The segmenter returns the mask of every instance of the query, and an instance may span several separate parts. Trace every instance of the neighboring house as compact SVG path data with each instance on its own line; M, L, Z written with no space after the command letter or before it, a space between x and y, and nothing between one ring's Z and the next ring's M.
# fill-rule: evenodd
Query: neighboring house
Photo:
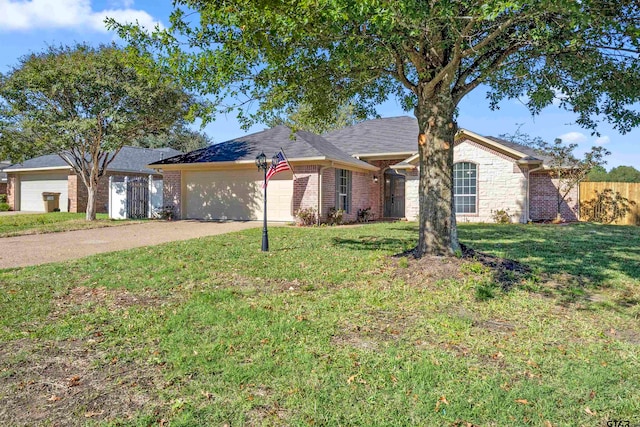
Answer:
M3 171L12 164L8 161L0 161L0 194L3 195L7 194L7 174Z
M358 210L370 208L376 218L405 218L413 220L418 214L418 188L417 121L409 117L396 117L367 121L320 136L304 131L297 132L294 139L288 127L280 126L151 164L150 167L162 170L164 175L164 200L173 206L178 218L237 220L259 219L262 215L262 173L255 167L255 157L263 151L269 158L283 148L294 170L277 174L270 180L268 187L268 219L272 221L292 221L297 210L303 208L315 208L323 221L331 208L345 210L344 220L357 220ZM556 213L557 187L544 163L546 159L528 147L491 137L484 137L462 129L456 136L454 151L454 198L458 221L491 221L493 211L506 210L517 221L553 219ZM563 206L564 219L577 219L577 190L569 197L571 204Z
M81 177L77 176L60 156L54 154L37 157L4 169L8 176L8 202L13 210L32 211L37 212L44 211L42 192L49 192L60 193L60 210L64 212L84 212L86 209L88 194ZM110 176L146 176L153 175L156 179L161 176L158 171L147 167L150 163L180 154L180 152L170 148L152 149L124 146L107 168L107 172L101 178L98 188L96 212L103 213L107 212L109 196L108 183Z

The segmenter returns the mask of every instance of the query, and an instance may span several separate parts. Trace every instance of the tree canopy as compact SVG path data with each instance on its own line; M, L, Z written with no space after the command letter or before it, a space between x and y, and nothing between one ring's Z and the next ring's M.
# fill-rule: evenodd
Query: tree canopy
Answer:
M603 168L594 168L589 174L587 178L588 181L599 182L640 182L640 171L632 166L618 166L613 168L608 172Z
M125 51L112 45L95 47L80 44L72 47L51 47L41 53L35 53L21 58L18 65L6 74L0 76L0 157L7 157L15 161L39 155L57 153L81 178L88 191L87 220L95 219L95 204L98 181L123 145L135 145L136 140L147 135L168 130L179 120L188 115L190 108L196 105L193 98L180 88L148 57L137 55L133 50Z
M640 98L640 68L638 64L640 5L636 0L606 1L599 0L475 1L372 0L220 1L176 0L170 27L150 36L133 26L120 26L120 34L138 49L148 49L176 71L184 84L212 97L220 111L238 110L240 118L247 123L263 121L285 111L293 105L310 105L316 117L329 118L342 105L352 103L358 115L374 115L376 104L395 96L408 111L412 110L418 121L417 150L420 155L419 197L420 201L418 256L426 253L452 254L458 246L452 191L453 143L457 128L456 111L460 99L484 83L495 106L503 98L527 95L529 109L535 114L558 99L560 107L576 112L579 125L594 128L599 120L608 120L623 133L640 122L640 114L632 107Z
M135 146L147 148L156 148L169 147L184 152L188 152L203 148L213 143L209 136L204 133L190 129L181 119L177 124L167 131L162 133L146 135L134 141Z

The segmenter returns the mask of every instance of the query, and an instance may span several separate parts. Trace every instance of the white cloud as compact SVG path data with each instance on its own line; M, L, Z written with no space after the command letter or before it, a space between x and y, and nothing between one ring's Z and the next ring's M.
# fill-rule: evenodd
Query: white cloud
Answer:
M13 31L26 31L38 29L68 29L79 30L88 29L94 31L107 32L104 22L106 17L111 17L122 23L138 23L148 29L153 29L159 22L145 11L131 8L133 1L129 0L121 0L119 3L121 7L107 10L93 11L90 0L0 0L0 31L4 32Z
M558 137L565 143L570 144L580 144L584 143L588 141L588 137L584 134L580 132L572 131L574 132L569 132L564 134Z
M598 146L607 144L611 141L609 136L605 136L607 135L599 137L594 141L594 144Z

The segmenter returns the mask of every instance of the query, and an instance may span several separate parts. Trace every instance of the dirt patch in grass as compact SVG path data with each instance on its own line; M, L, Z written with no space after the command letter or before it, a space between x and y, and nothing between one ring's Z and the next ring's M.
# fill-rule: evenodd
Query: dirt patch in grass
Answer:
M151 290L143 291L135 294L120 288L114 289L110 289L103 287L92 288L84 286L80 286L72 289L68 293L52 301L53 307L51 318L58 318L72 310L77 313L93 310L96 305L107 307L110 311L121 310L134 306L152 307L159 306L166 302L166 298L161 298L153 294Z
M106 360L103 353L81 341L73 340L37 343L27 338L9 343L5 343L0 352L0 424L16 426L49 425L80 426L91 422L130 418L141 411L151 412L158 409L157 396L162 375L156 367L143 366L130 362L122 362L116 359Z
M413 285L428 286L443 280L460 279L471 273L480 274L484 272L471 267L464 269L471 263L480 263L491 274L492 280L505 291L507 291L527 277L532 273L531 267L514 260L498 257L474 250L462 244L462 257L449 257L426 255L420 258L415 258L412 250L395 257L396 275L407 279L407 283Z
M332 337L332 343L335 345L352 347L365 350L379 350L385 343L394 342L400 339L406 330L415 324L416 318L414 315L408 315L378 310L370 313L366 318L362 318L361 321L350 320L344 324L340 333Z

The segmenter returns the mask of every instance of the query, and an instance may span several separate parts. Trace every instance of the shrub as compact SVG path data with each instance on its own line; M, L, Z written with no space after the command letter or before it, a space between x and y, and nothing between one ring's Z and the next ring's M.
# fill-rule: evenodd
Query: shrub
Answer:
M158 211L158 215L160 219L167 220L171 221L171 220L175 219L175 213L174 206L172 205L166 205L159 209Z
M373 212L371 211L371 207L368 207L364 209L359 209L357 213L357 221L360 222L368 222L373 219Z
M494 211L492 209L491 213L491 217L494 222L500 224L508 224L512 222L512 220L508 207L506 210L502 209Z
M10 205L8 203L4 202L0 202L0 211L9 211L10 209Z
M600 192L596 191L596 197L581 204L581 217L583 220L608 224L623 218L631 211L632 207L636 205L636 202L624 197L619 193L607 188Z
M344 210L340 209L336 209L335 207L331 207L328 211L328 223L331 225L339 225L343 223Z
M7 195L5 194L0 194L0 203L7 203Z
M294 214L296 218L296 224L300 226L311 226L316 224L317 220L317 210L314 208L304 208L297 210Z

